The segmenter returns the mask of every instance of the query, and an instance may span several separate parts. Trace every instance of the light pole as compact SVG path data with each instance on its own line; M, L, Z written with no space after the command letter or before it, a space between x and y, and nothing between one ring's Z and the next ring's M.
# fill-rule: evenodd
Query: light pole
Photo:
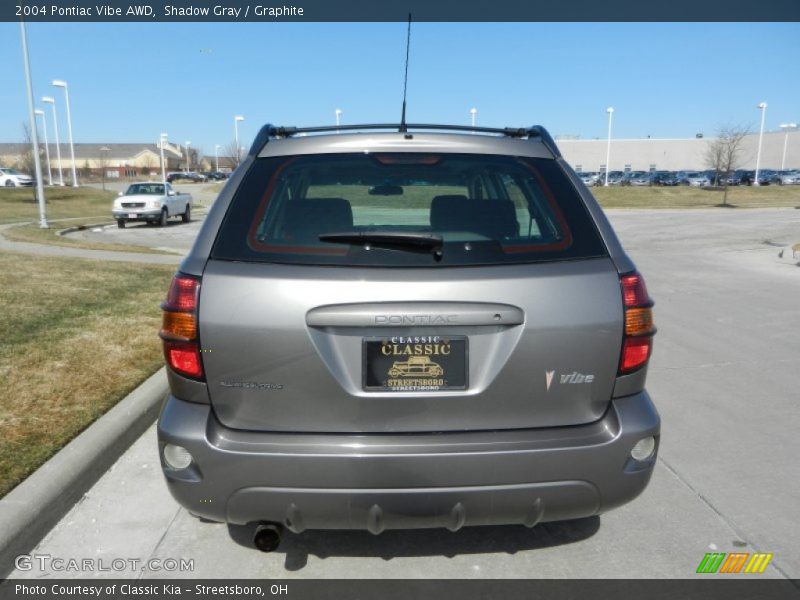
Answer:
M607 144L606 165L604 182L604 186L608 187L608 178L610 166L610 154L611 138L612 118L614 111L614 107L608 107L606 111L608 115L608 129Z
M164 154L164 144L166 143L168 135L167 133L160 133L160 155L161 161L162 181L164 185L164 191L166 194L166 186L167 182L166 177L166 168Z
M220 145L218 144L216 145L215 146L215 157L216 171L219 172L219 153Z
M243 116L238 115L234 117L235 135L236 152L237 152L236 161L237 167L241 160L241 154L239 148L239 136L238 123L245 120Z
M759 179L760 161L762 144L766 110L767 106L767 102L762 102L757 106L761 111L761 120L759 137L758 144L756 166L754 177L752 185L759 186Z
M101 146L100 150L102 158L101 159L101 166L102 188L104 192L105 190L106 165L106 162L110 148L105 146Z
M343 111L341 109L337 108L336 110L335 108L335 117L336 127L338 128L340 126L340 122L341 116ZM337 129L336 133L340 133Z
M186 141L186 171L188 174L190 167L190 153L189 148L191 144L191 142L190 141Z
M61 156L58 123L54 97L45 96L41 98L43 103L50 104L52 108L56 146L59 175L59 185L64 186L63 172Z
M474 129L476 125L476 121L477 109L473 107L469 110L471 117L471 127ZM475 133L474 131L471 133Z
M36 116L42 116L43 123L44 141L46 157L47 161L48 173L49 185L52 186L53 185L51 164L49 152L49 146L47 132L46 118L46 114L43 110L37 109L34 111ZM785 149L784 152L785 155Z
M785 164L789 134L790 131L797 129L798 125L795 123L789 123L787 124L782 124L778 127L785 131L785 136L782 157L781 168L782 172L785 168Z
M53 80L52 85L56 87L63 87L65 93L65 97L68 125L68 131L72 164L72 173L73 187L78 187L74 150L70 106L67 82L62 80Z
M26 82L29 119L31 126L32 147L34 160L35 172L40 219L40 228L47 228L46 210L44 190L38 144L38 138L35 119L32 81L31 78L25 23L20 21L22 50Z

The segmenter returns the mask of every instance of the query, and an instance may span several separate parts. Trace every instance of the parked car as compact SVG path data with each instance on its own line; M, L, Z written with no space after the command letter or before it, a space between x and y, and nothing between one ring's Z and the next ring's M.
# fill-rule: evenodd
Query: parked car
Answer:
M30 176L22 173L12 168L0 168L0 186L7 187L31 187L35 185L35 180Z
M213 180L217 181L226 180L229 174L223 172L217 171L213 171L205 174L208 180Z
M742 169L734 171L734 177L739 179L740 185L752 185L754 177L754 171L748 170L740 170Z
M635 171L627 174L623 184L633 186L651 186L652 176L649 172L641 171Z
M190 221L193 202L192 195L175 192L169 183L138 182L130 184L125 193L121 192L114 202L112 212L119 228L124 228L127 222L134 221L143 221L149 224L159 224L166 227L169 217L180 216L185 223Z
M694 187L707 187L711 185L711 181L705 173L699 172L688 172L681 178L681 184Z
M758 184L761 186L766 186L771 184L776 173L776 171L769 169L760 169L758 173Z
M644 490L654 469L661 421L644 386L654 331L650 299L643 280L589 190L568 167L544 128L459 131L443 126L370 126L367 137L354 126L331 135L318 128L263 127L240 167L236 185L227 185L212 207L166 296L161 333L170 389L158 421L158 451L168 488L176 500L196 517L237 524L257 524L252 542L263 551L275 550L284 530L359 529L378 534L388 529L445 527L454 531L470 525L534 524L600 514L632 500ZM369 189L401 189L378 204L367 200Z
M738 172L732 172L727 174L723 173L720 173L720 181L719 185L723 185L734 186L742 185L742 179Z
M171 183L177 181L181 180L195 182L205 182L209 179L205 175L194 172L175 172L167 174L167 181Z
M596 172L581 172L577 174L581 180L586 186L591 187L598 184L600 180L600 174Z
M660 186L675 186L679 185L680 181L676 174L672 172L664 171L655 172L652 177L652 184Z
M779 185L800 185L800 169L795 169L791 170L785 170L776 172L772 179L772 183Z
M709 181L709 185L714 186L722 186L726 177L724 172L712 169L710 170L703 171L700 173L704 174Z
M612 171L608 173L608 177L607 182L609 186L613 186L622 185L622 183L625 179L625 173L622 171ZM605 173L601 173L600 178L599 185L605 185L606 180Z

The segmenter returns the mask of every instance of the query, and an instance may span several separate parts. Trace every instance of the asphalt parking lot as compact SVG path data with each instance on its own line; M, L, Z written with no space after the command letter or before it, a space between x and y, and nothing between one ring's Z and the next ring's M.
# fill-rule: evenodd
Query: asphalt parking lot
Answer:
M780 248L800 241L800 209L608 211L618 234L648 282L659 328L647 386L663 418L660 458L649 488L631 504L599 517L537 526L475 528L459 531L391 531L375 537L365 532L309 532L285 537L277 553L263 554L250 547L250 529L200 522L173 503L159 470L154 428L150 428L38 546L35 552L63 558L126 559L193 559L192 572L97 571L86 573L59 572L49 568L14 572L11 577L329 577L425 578L692 577L705 552L767 552L775 554L766 573L754 577L800 577L800 480L798 473L800 414L800 267L777 256ZM160 229L143 225L80 234L101 238L187 251L200 221Z

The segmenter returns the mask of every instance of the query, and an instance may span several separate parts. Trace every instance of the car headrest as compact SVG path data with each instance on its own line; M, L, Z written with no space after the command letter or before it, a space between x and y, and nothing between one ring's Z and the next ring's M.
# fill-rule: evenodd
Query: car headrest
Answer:
M351 205L348 201L342 198L313 198L315 199L292 200L288 201L285 206L283 233L283 239L306 242L318 242L319 235L326 233L348 231L353 228L353 217Z
M467 231L477 233L493 239L501 239L509 237L517 237L519 233L519 225L514 204L509 200L490 199L482 200L469 199L465 196L459 195L441 195L433 198L431 205L430 221L432 229L440 231Z

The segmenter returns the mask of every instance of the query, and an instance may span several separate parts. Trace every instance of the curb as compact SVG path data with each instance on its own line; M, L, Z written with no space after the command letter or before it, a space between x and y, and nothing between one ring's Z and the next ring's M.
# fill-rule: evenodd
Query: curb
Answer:
M168 391L165 367L162 367L105 414L70 442L0 501L0 540L4 540L0 553L0 577L6 577L13 569L16 556L31 551L60 519L82 498L85 493L153 422Z
M70 227L56 231L56 235L62 237L74 232L79 231L90 229L96 227L104 227L108 225L113 225L115 222L103 222L90 225L81 225Z

